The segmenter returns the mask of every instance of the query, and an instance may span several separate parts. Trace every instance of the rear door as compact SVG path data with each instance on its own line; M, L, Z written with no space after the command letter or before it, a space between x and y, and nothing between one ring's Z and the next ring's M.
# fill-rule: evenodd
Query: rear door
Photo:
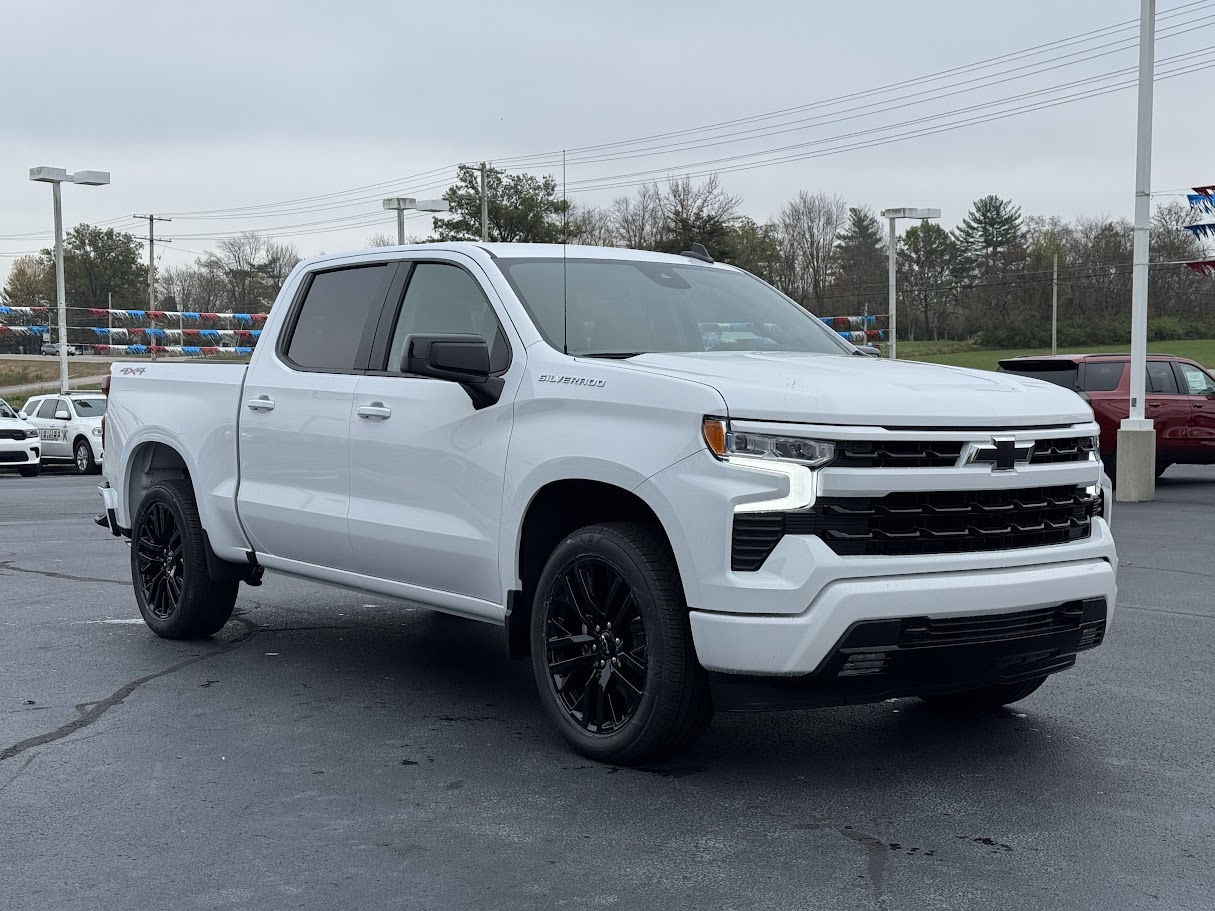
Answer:
M375 327L393 269L391 264L375 263L313 273L304 280L272 348L260 349L248 372L240 404L240 483L237 501L240 519L258 552L302 563L355 572L358 568L348 535L350 424L354 389L366 366Z
M1175 362L1182 390L1187 396L1191 407L1190 424L1190 454L1195 461L1215 461L1215 380L1204 370L1196 365L1185 362Z
M1157 438L1157 458L1161 461L1182 458L1190 444L1190 421L1192 409L1189 398L1180 391L1171 363L1167 361L1149 361L1146 366L1146 416L1154 421Z
M501 604L498 558L502 497L514 397L523 366L522 346L515 339L515 354L490 299L492 290L476 276L480 269L473 261L436 259L403 264L397 285L404 288L391 295L376 342L373 369L358 381L351 427L350 534L362 571L368 575ZM403 374L399 369L406 337L412 333L477 333L491 348L491 369L506 381L499 401L478 410L459 383Z

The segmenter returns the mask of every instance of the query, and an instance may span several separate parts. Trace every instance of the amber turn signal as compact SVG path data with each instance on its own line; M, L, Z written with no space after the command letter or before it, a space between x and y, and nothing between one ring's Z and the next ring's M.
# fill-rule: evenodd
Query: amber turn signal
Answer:
M702 430L704 439L709 449L719 458L725 458L726 452L726 446L727 424L725 420L718 418L706 417L703 421Z

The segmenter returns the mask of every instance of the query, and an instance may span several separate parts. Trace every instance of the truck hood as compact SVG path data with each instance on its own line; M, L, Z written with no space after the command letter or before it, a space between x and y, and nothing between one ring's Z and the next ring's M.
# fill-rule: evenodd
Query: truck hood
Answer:
M938 427L1000 427L1037 426L1092 421L1092 411L1077 394L1053 384L1014 375L921 363L864 357L774 352L648 353L618 362L631 368L694 379L715 387L725 400L731 417L742 419L856 425Z

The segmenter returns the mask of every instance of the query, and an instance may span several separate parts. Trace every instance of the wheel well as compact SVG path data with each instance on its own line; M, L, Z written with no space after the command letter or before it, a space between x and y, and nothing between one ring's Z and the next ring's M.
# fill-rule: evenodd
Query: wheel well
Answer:
M133 522L136 509L149 489L161 480L177 478L191 481L189 472L183 457L175 450L166 444L155 442L143 443L132 453L129 463L127 484L128 510L129 519Z
M507 636L509 653L516 658L530 654L529 626L531 609L539 579L547 559L566 536L582 527L603 522L635 522L650 525L661 531L669 546L669 541L658 517L644 500L626 489L607 483L585 480L564 480L551 483L536 493L528 507L521 526L518 556L518 573L523 590L509 592L507 616Z

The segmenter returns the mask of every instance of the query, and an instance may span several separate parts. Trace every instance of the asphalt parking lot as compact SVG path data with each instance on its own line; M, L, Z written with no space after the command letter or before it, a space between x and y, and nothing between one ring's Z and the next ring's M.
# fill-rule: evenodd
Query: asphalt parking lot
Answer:
M1215 711L1210 677L1215 643L1215 468L1172 468L1153 503L1115 506L1121 559L1120 604L1105 645L1015 708L969 718L908 701L810 712L719 716L692 752L661 766L637 771L596 765L568 751L542 718L527 664L506 659L499 629L280 577L242 591L236 619L213 641L180 644L157 639L139 620L128 578L128 547L92 524L98 479L46 472L35 480L0 474L0 909L437 908L1037 909L1210 909L1215 842Z

